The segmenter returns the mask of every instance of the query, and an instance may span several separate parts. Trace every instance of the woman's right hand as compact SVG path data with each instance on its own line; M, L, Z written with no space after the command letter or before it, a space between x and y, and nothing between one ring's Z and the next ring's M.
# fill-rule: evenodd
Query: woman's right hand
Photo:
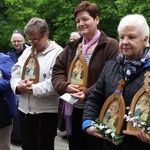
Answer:
M69 84L66 88L66 92L69 93L75 93L81 91L78 89L79 85Z
M144 142L149 143L150 145L150 135L144 132L145 131L140 131L139 133L138 131L137 137Z
M87 128L86 131L87 133L92 135L98 138L102 138L102 136L100 132L95 128L97 127L91 126Z
M21 92L26 92L31 93L32 91L32 87L33 81L32 81L25 79L26 80L22 80L22 83L21 81L17 87L17 90Z

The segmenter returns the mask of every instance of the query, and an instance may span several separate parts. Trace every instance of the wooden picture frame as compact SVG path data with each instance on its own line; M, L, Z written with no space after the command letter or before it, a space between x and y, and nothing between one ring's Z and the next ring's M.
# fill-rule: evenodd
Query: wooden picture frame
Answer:
M125 109L125 105L124 100L122 96L122 94L123 88L125 83L124 80L120 80L119 83L117 90L110 96L107 99L103 105L103 106L100 113L99 118L99 122L103 124L103 125L107 125L109 128L110 129L114 130L116 135L121 135L123 127L124 121ZM116 142L112 140L111 142L116 145L119 143L116 143ZM104 137L104 139L107 139L107 137Z
M77 89L81 90L85 90L87 87L88 70L88 67L85 59L81 52L82 52L82 45L79 44L78 48L79 53L73 60L70 66L68 76L68 82L70 82L72 84L79 85L79 88Z
M144 85L135 95L132 100L130 107L129 112L131 112L130 116L131 118L133 117L137 117L141 120L140 121L144 120L142 121L147 121L150 116L149 117L150 113L150 72L147 72L143 75L145 75ZM141 129L140 127L135 127L132 122L128 121L127 124L126 130L123 130L123 133L126 134L132 135L136 136L137 134Z
M30 79L29 80L34 82L32 83L38 83L39 81L39 63L37 58L35 54L32 52L28 57L25 62L25 63L23 67L22 75L21 79L22 77L22 80L26 79Z

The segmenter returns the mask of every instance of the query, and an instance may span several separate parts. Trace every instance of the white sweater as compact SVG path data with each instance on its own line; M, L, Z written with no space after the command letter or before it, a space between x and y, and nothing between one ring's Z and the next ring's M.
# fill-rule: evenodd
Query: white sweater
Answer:
M55 41L51 41L49 46L41 53L38 56L37 54L37 58L39 63L39 71L40 69L39 78L39 82L35 84L33 84L33 93L29 94L29 93L22 92L21 95L17 95L19 96L19 110L26 114L28 113L32 114L43 113L56 113L58 112L58 108L59 96L55 91L52 85L51 80L53 66L55 62L56 57L62 52L63 48L58 45ZM11 83L11 87L15 94L16 94L16 88L21 81L21 77L23 69L24 64L31 52L31 47L28 47L19 58L17 63L13 66L12 71Z

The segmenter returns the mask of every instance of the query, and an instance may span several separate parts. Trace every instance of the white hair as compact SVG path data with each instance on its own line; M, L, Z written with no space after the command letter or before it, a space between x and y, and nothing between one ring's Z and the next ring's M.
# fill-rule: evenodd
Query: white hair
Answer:
M77 32L73 32L69 35L77 35L75 36L80 37L80 34Z
M131 15L126 15L126 16L122 18L118 26L118 34L127 26L132 26L139 27L143 40L147 35L148 38L146 46L149 46L149 34L150 30L149 32L149 27L145 17L141 14L129 14Z
M77 32L74 32L70 33L70 41L76 40L76 39L80 38L80 34Z

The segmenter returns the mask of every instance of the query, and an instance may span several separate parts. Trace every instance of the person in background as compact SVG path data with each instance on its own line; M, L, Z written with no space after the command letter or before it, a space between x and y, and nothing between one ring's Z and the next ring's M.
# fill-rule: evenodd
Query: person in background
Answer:
M25 44L25 37L26 37L23 31L21 30L14 30L11 36L11 42L13 47L9 52L8 50L7 55L9 55L13 62L16 63L23 52L28 46L29 45ZM11 135L11 143L14 144L20 144L21 142L20 126L19 123L19 110L18 113L17 118L16 116L13 120L13 127ZM19 101L17 95L16 97L17 101Z
M77 32L72 32L70 35L70 42L75 40L79 38L80 38L80 34Z
M145 72L150 70L150 58L149 35L149 27L146 20L144 16L140 14L130 14L122 18L118 26L119 44L120 53L115 60L108 61L105 65L101 74L94 88L88 97L87 102L85 106L83 117L83 123L82 125L85 132L98 138L102 138L101 133L93 125L93 121L99 117L100 111L106 99L116 91L118 85L118 81L122 79L126 82L125 83L122 95L125 103L125 107L129 107L132 100L135 95L140 88L143 87L145 76L144 77ZM103 145L103 150L133 150L150 149L150 144L140 141L137 137L132 135L124 134L123 142L119 145L115 145L108 140L104 140ZM126 129L126 122L124 125L124 129Z
M67 139L66 131L65 127L66 129L65 124L65 120L62 116L61 118L62 112L61 111L63 107L63 100L60 99L59 108L59 121L58 119L59 123L59 125L58 123L59 127L57 133L57 134L63 138L63 139ZM70 42L77 40L79 37L80 39L80 34L77 32L71 32L70 35L70 39L69 37Z
M106 61L110 59L115 58L118 54L119 45L117 40L106 36L106 35L103 31L98 29L98 25L100 21L100 15L98 7L95 3L91 3L86 1L83 1L75 8L74 13L77 29L81 36L80 38L67 44L67 45L61 54L57 58L55 64L53 68L52 77L52 81L54 88L60 96L66 93L70 93L74 97L79 100L73 105L70 104L64 101L64 106L62 112L64 112L66 123L66 130L69 142L69 150L100 150L102 147L102 140L93 136L86 134L82 131L82 118L84 107L86 103L86 99L89 94L93 88ZM87 70L88 70L87 89L83 90L78 90L78 85L72 84L68 81L69 68L74 58L76 58L78 50L78 45L82 43L82 54L86 61L88 67Z
M21 134L22 150L54 150L54 140L57 133L58 121L58 111L59 95L55 91L52 85L51 81L52 69L56 58L63 49L55 41L49 40L49 27L45 20L40 18L31 18L24 28L24 31L32 47L28 47L19 58L17 63L13 66L12 71L11 86L15 94L19 96L19 108L18 106L19 111L20 121ZM39 72L39 78L35 82L31 79L22 78L22 75L25 75L25 70L23 70L25 63L28 58L37 58L36 68L36 72L35 77ZM39 64L39 70L37 68Z
M20 57L23 52L28 46L29 45L25 44L25 37L26 37L23 31L21 30L14 30L11 37L11 42L13 47L12 50L8 51L7 54L8 55L10 56L14 63L15 63L17 62L19 57Z
M11 71L12 67L14 64L12 60L11 60L9 56L2 53L0 53L0 150L10 150L10 140L12 129L12 118L16 117L17 113L17 102L14 94L12 90L10 85Z

